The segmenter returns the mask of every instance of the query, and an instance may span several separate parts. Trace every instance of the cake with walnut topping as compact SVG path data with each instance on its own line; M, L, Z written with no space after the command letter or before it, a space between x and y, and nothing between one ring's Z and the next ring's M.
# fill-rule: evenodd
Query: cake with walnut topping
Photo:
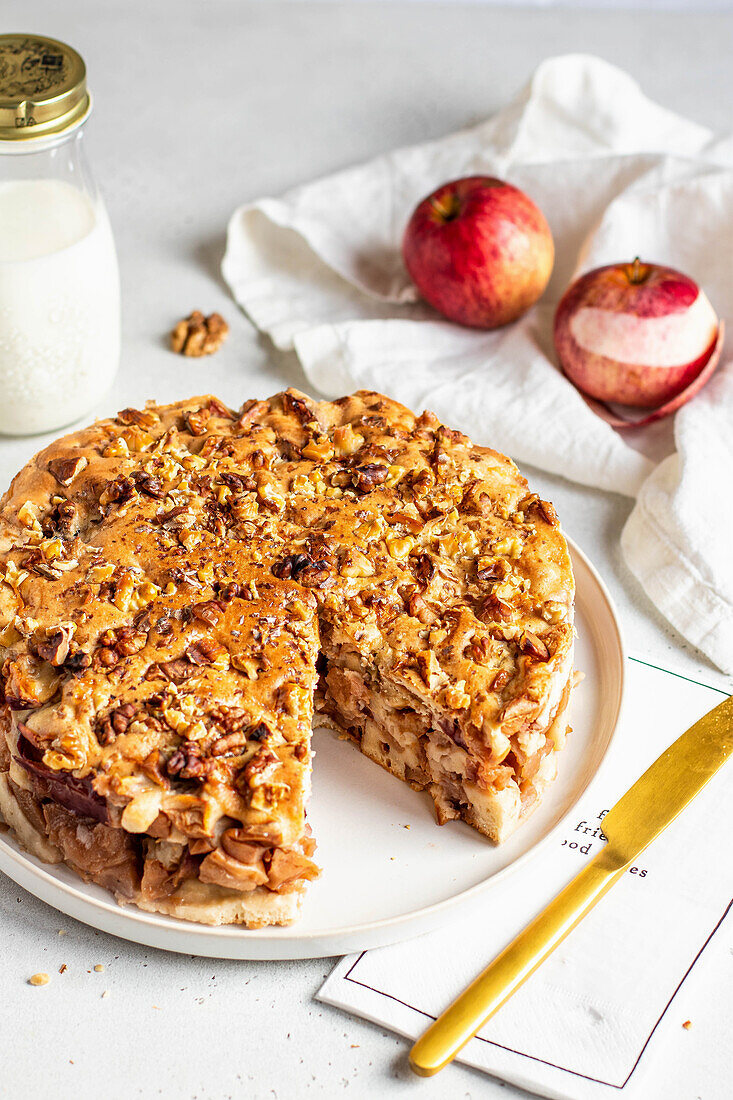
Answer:
M0 811L23 845L44 861L66 863L85 879L109 888L121 902L205 923L282 924L296 917L307 882L318 875L305 809L310 787L312 718L332 726L390 772L433 798L439 823L460 817L496 843L505 839L537 804L554 773L566 733L566 709L572 681L574 584L568 549L552 506L535 496L510 460L445 427L431 412L417 416L383 395L366 392L322 403L290 390L233 411L211 396L124 412L51 444L19 473L0 504L0 645L3 727L0 739Z

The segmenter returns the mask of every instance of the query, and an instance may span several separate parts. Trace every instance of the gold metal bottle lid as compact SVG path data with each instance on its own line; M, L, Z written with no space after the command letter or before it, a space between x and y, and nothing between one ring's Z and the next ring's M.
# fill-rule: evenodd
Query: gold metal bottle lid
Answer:
M61 135L78 127L89 114L91 103L86 84L86 70L84 62L78 53L66 44L50 38L23 34L2 34L0 38L0 141L22 141Z

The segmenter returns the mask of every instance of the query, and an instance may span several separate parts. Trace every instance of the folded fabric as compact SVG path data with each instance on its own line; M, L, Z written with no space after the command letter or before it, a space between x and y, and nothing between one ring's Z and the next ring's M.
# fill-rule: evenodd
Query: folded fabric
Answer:
M733 250L733 143L648 101L632 78L597 58L571 55L544 62L516 101L488 122L432 143L389 153L370 163L236 210L230 222L223 273L234 295L256 325L281 348L295 348L311 384L330 397L358 387L380 389L414 407L431 407L449 423L525 462L588 485L638 498L621 542L627 562L661 612L724 671L733 672L733 594L728 558L733 536L733 515L723 504L732 470L730 434L733 429L733 365L727 345L714 384L676 414L674 452L655 469L657 432L637 430L627 437L598 419L556 367L552 354L551 323L554 306L575 272L637 255L683 269L703 284L719 315L733 319L730 255ZM443 322L418 299L401 262L400 237L415 202L441 182L467 174L498 174L527 191L544 210L556 241L556 266L543 302L515 325L493 332L476 332Z

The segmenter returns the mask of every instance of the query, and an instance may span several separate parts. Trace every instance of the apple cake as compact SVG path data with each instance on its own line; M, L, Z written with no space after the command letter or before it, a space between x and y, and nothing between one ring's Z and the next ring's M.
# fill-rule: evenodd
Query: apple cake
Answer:
M535 496L510 459L377 393L363 391L328 403L291 390L233 411L211 396L121 413L51 444L18 474L0 503L0 649L3 723L0 741L0 812L21 843L42 860L61 863L144 909L209 923L283 924L296 917L307 882L319 874L305 812L310 787L312 718L331 726L389 771L433 799L439 823L460 818L499 843L530 813L553 777L566 734L566 709L572 681L574 583L568 549L552 505Z

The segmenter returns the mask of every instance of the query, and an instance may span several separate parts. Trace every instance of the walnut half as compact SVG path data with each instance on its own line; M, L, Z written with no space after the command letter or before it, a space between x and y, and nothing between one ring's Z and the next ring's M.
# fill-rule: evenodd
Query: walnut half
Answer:
M170 345L173 351L190 357L200 357L215 353L221 346L229 332L229 325L217 312L205 317L201 311L195 310L186 318L179 321L171 332Z

